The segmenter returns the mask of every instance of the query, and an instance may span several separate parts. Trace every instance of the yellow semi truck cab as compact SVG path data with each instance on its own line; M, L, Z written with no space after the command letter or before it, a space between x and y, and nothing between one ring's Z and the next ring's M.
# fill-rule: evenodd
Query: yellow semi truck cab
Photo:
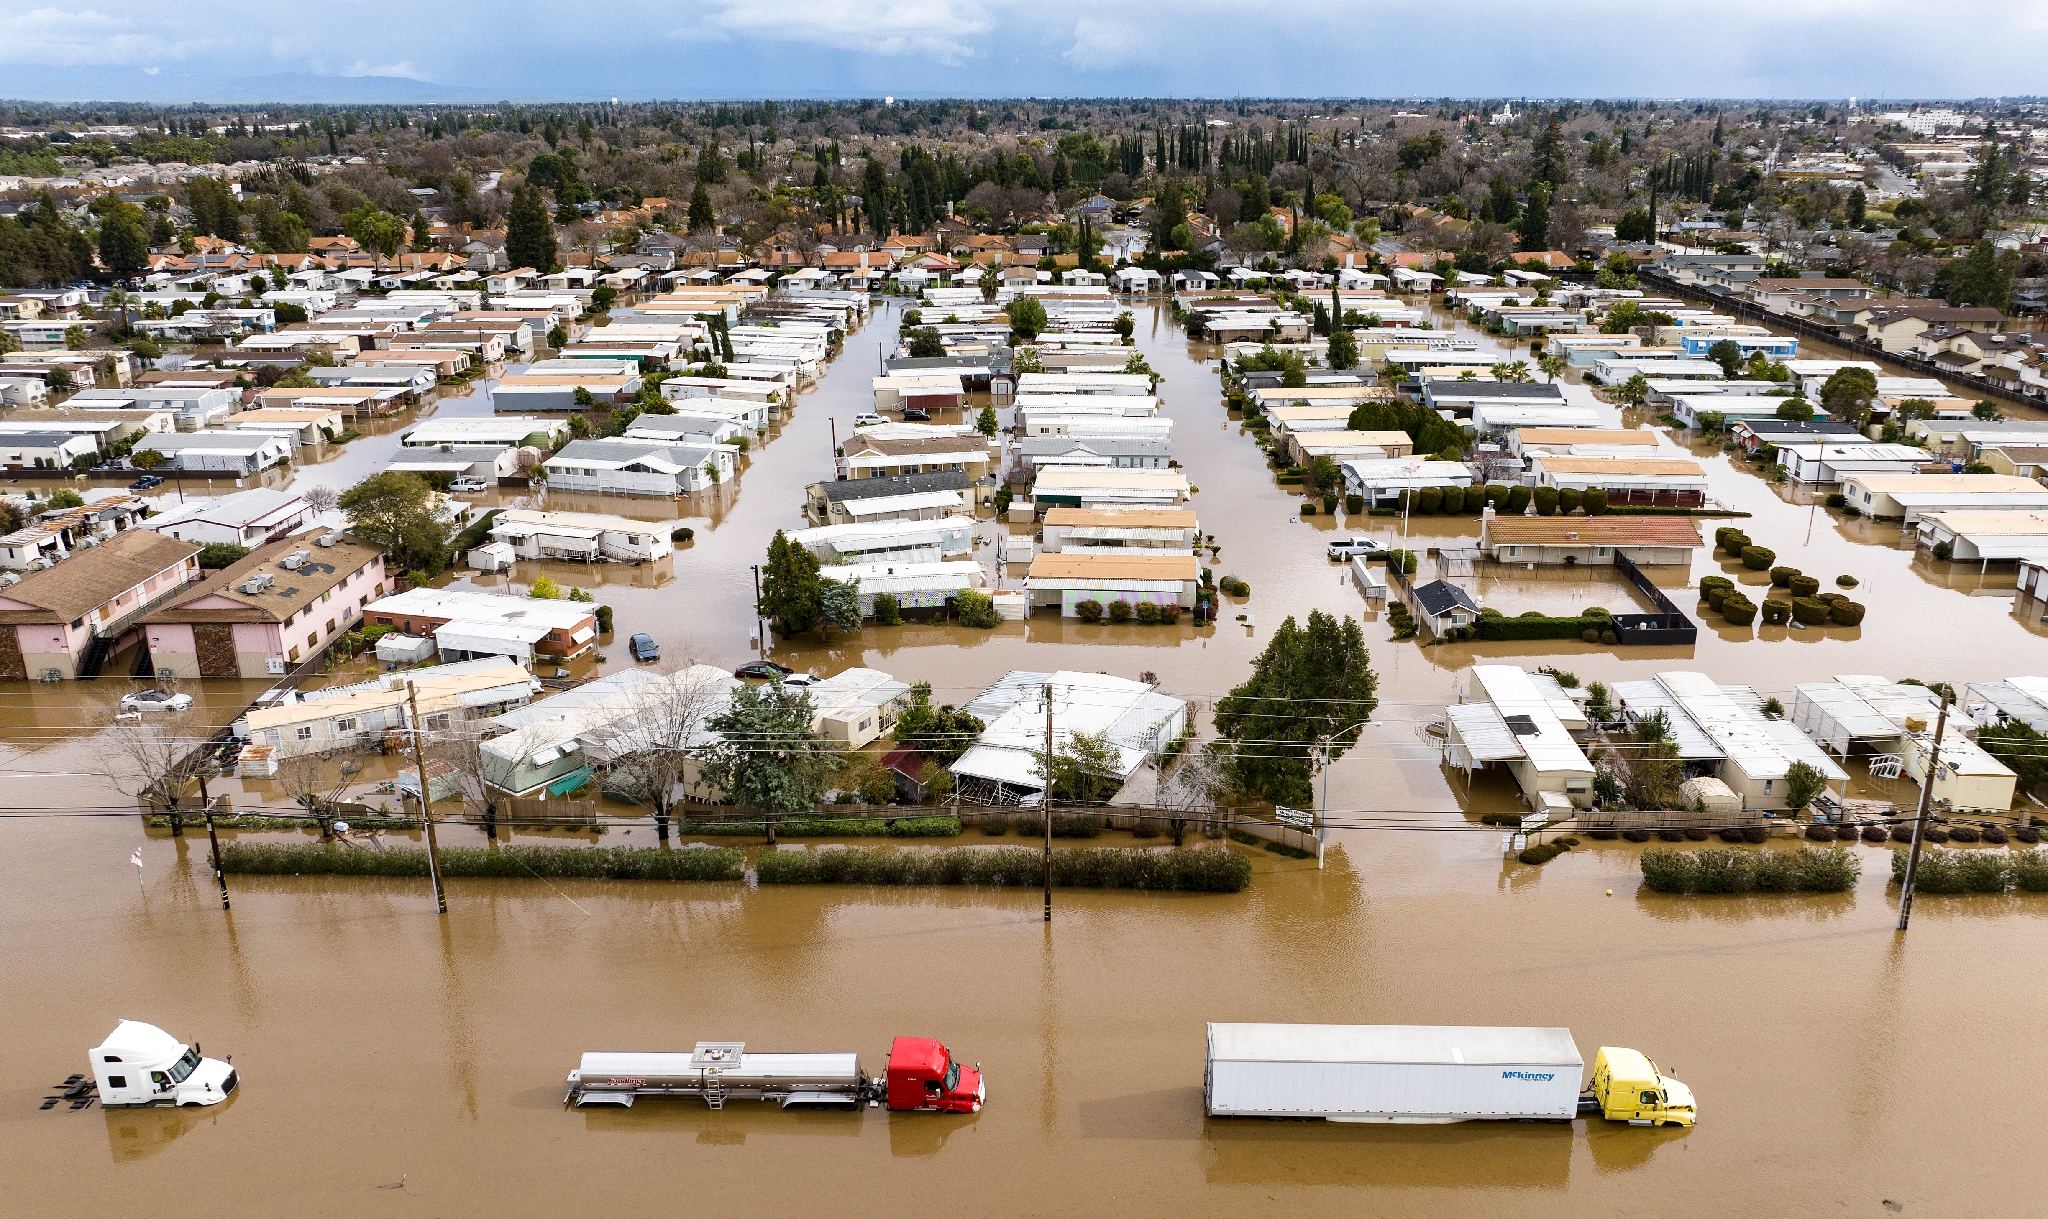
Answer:
M1679 1080L1662 1075L1652 1061L1639 1051L1618 1047L1600 1047L1594 1063L1591 1095L1605 1119L1653 1126L1670 1125L1690 1127L1696 1122L1696 1103L1690 1088Z

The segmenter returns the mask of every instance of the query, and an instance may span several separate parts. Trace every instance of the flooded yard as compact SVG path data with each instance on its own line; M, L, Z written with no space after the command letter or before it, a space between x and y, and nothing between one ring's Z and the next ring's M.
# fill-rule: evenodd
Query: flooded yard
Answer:
M1634 845L1590 842L1540 869L1502 860L1498 834L1464 813L1516 808L1512 784L1447 768L1423 732L1475 660L1557 665L1590 682L1692 668L1788 701L1793 684L1849 672L1967 681L2048 670L2041 604L2015 605L2011 573L1932 561L1896 527L1834 515L1706 445L1691 445L1752 539L1824 581L1851 573L1870 615L1859 628L1733 628L1707 615L1696 647L1398 642L1322 547L1339 531L1426 547L1471 543L1477 522L1449 517L1298 518L1250 436L1221 406L1211 351L1191 347L1161 306L1139 306L1138 346L1155 369L1202 524L1252 594L1209 628L1090 624L1041 616L986 631L920 623L770 645L775 660L822 673L868 664L961 703L1011 668L1153 673L1166 692L1210 703L1242 679L1274 625L1314 609L1363 617L1383 700L1372 727L1331 772L1328 803L1343 816L1325 870L1255 850L1253 887L1233 896L1058 891L1049 929L1035 892L456 880L441 920L422 881L232 876L233 914L218 910L201 832L141 834L103 737L123 683L19 684L0 688L0 769L16 794L0 812L2 969L1 1206L8 1214L183 1212L554 1216L595 1205L627 1213L826 1205L851 1214L1379 1214L1579 1216L1620 1213L2006 1215L2030 1213L2048 1055L2030 1029L2048 994L2028 959L2048 946L2048 897L1920 897L1910 934L1896 935L1886 850L1855 845L1863 880L1851 894L1682 899L1641 890ZM1601 1044L1642 1048L1700 1097L1699 1127L1371 1127L1205 1120L1201 1106L1204 1022L1239 1021L1568 1025L1588 1059ZM675 521L697 531L669 560L641 567L520 564L511 587L545 574L615 607L619 637L577 674L628 667L623 635L649 632L665 651L730 667L755 655L752 571L775 528L799 528L804 485L829 474L834 422L846 436L899 314L885 304L725 488L681 502L550 495L547 506ZM989 1106L976 1116L787 1113L648 1102L625 1113L564 1111L561 1080L584 1050L674 1050L721 1038L773 1050L855 1050L876 1070L893 1035L936 1035L988 1074ZM35 1109L120 1017L147 1020L234 1058L244 1089L227 1106L189 1112ZM1471 582L1503 612L1633 608L1635 594L1605 572L1482 567ZM341 488L384 465L399 427L382 425L331 460L298 467L293 478ZM189 682L196 735L240 711L261 683ZM1702 549L1687 569L1650 569L1687 612L1700 576L1763 579ZM2003 1065L1995 1087L1957 1087L1958 1071L1992 1044ZM237 807L284 801L275 783L217 784ZM418 414L489 412L488 382ZM629 846L652 834L619 828L600 841Z

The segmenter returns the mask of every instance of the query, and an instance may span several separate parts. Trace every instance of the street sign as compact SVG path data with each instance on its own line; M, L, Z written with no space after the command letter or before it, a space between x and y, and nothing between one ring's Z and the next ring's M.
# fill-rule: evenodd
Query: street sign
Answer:
M1276 805L1276 819L1282 824L1302 830L1314 830L1316 815L1313 810L1301 810Z

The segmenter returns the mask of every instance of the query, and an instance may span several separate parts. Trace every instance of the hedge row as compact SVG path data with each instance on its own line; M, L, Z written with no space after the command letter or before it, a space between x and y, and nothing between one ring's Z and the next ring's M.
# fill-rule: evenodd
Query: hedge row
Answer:
M741 851L728 848L697 847L672 850L621 847L521 845L500 847L449 847L439 850L440 871L446 877L498 877L595 878L633 880L742 880L745 861ZM425 848L397 845L381 851L337 843L229 843L220 848L224 871L237 874L425 877L429 874Z
M1670 893L1729 893L1806 891L1839 892L1853 888L1860 873L1861 861L1856 855L1840 847L1823 850L1802 847L1794 851L1741 851L1712 848L1689 852L1656 847L1642 853L1640 866L1646 885L1654 891Z
M1613 618L1606 610L1596 608L1576 616L1556 617L1538 614L1527 614L1515 618L1484 616L1479 621L1479 636L1482 640L1499 641L1562 639L1584 639L1589 630L1597 640L1614 630Z
M900 852L863 848L763 852L756 865L761 884L981 885L1030 887L1043 883L1043 853L1029 848L999 847ZM1118 848L1078 848L1054 852L1051 858L1052 883L1058 886L1233 893L1248 887L1252 872L1248 858L1234 851L1204 848L1158 851Z
M2040 850L2010 851L1923 849L1915 874L1916 891L1939 894L1970 893L1999 893L2015 886L2027 892L2048 892L2048 853ZM1892 853L1892 883L1902 883L1909 849L1896 847Z
M778 837L958 837L962 832L961 820L954 815L897 818L892 821L874 817L795 817L777 820L773 826ZM766 837L767 825L759 819L687 821L681 823L681 832L720 836Z

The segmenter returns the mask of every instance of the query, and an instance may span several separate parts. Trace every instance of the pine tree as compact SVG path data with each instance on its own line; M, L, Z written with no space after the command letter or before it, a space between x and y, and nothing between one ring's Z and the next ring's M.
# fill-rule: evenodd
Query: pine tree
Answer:
M817 622L822 609L823 591L818 558L800 544L791 541L778 529L769 545L766 564L762 571L762 591L760 611L778 625L785 638L811 629Z
M1537 184L1530 189L1527 205L1522 220L1520 248L1525 251L1542 251L1547 249L1548 205L1550 198L1550 189L1547 185Z
M512 268L528 267L544 273L551 271L557 260L557 246L553 223L547 209L546 201L539 189L525 184L515 195L507 214L506 256Z
M688 210L688 225L691 232L705 232L714 230L716 226L716 218L706 185L700 181L693 188Z

